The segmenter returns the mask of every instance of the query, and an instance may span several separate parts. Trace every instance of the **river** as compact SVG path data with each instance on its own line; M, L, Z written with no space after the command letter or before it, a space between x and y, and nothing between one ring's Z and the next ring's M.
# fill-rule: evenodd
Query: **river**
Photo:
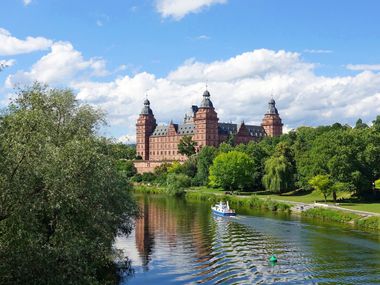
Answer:
M304 221L299 218L265 212L256 212L240 209L237 217L228 218L218 217L211 213L210 204L203 202L194 202L157 195L138 195L137 198L144 215L141 219L137 220L135 229L129 237L119 237L116 242L116 247L120 249L130 258L133 273L123 278L122 285L151 284L155 285L168 284L380 284L380 233L361 232L347 226L318 223L314 221ZM267 260L274 253L278 259L277 264L272 264Z

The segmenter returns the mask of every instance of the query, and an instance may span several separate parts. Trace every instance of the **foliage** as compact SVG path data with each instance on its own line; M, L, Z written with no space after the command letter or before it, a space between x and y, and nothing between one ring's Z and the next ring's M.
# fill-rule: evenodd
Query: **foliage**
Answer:
M213 161L217 154L217 150L215 147L211 146L206 146L202 147L197 156L196 173L195 179L196 179L198 185L207 185L208 183L209 169L212 164Z
M180 154L185 155L188 157L189 157L197 152L196 151L197 142L193 141L191 136L183 136L180 141L178 145L178 150Z
M318 191L323 194L325 201L327 201L327 197L332 193L331 186L332 186L332 182L329 175L317 175L311 179L310 180L309 182L312 187Z
M170 163L164 163L154 169L154 176L152 176L152 181L154 180L157 184L161 185L165 185L168 172L169 169L171 165Z
M270 191L279 193L288 191L292 189L294 185L294 171L295 171L293 155L289 147L286 143L279 143L276 147L274 154L265 163L265 174L263 177L263 183L266 189Z
M130 178L137 174L137 170L134 165L133 161L128 160L124 160L120 159L121 160L117 160L116 164L117 168L118 171L122 173L127 177Z
M123 159L132 160L136 158L136 149L135 145L129 145L122 143L113 143L111 144L110 145L110 155L116 159Z
M197 157L195 156L188 158L184 163L181 163L177 161L173 162L168 168L168 173L183 174L184 174L192 178L193 177L196 175L197 167Z
M252 177L253 162L247 154L240 152L236 151L232 151L227 153L221 153L215 158L211 167L210 168L210 184L217 187L219 186L226 190L247 190L252 186L253 182Z
M380 179L379 179L375 181L375 188L380 190Z
M79 105L71 91L52 89L36 84L19 92L18 97L10 104L0 123L0 246L0 284L113 284L118 281L105 279L109 269L114 270L112 244L118 232L130 233L133 219L137 213L137 208L129 193L130 187L117 171L114 160L102 151L108 147L96 135L96 131L102 121L102 113L86 105Z
M167 175L167 192L169 195L176 196L180 196L184 194L185 192L185 188L189 187L191 184L191 179L187 176L183 174L179 174L171 173Z

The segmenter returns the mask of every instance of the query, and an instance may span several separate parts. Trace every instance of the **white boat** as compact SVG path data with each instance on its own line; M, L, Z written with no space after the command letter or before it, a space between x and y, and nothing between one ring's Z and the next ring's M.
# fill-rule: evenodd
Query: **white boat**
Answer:
M222 201L219 202L219 203L214 206L211 207L211 208L213 212L214 213L218 215L225 216L236 216L236 214L234 210L232 209L230 209L228 201L226 203Z

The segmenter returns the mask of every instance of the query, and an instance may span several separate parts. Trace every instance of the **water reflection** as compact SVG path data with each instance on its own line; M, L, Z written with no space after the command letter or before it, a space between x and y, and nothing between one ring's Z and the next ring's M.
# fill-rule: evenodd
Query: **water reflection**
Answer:
M212 215L206 203L192 203L177 199L152 195L138 197L144 216L137 221L134 233L128 238L119 238L117 244L131 259L135 274L133 278L124 280L122 284L298 284L353 284L380 284L380 245L378 241L378 235L358 232L342 227L314 225L287 218L258 213L254 216L239 216L235 218L223 218ZM268 258L273 252L278 256L279 262L274 266L268 262Z

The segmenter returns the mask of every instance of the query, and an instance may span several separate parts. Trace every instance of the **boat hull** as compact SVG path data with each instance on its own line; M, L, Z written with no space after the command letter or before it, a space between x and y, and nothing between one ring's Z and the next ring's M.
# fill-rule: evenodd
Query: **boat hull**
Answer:
M218 211L214 209L212 209L212 212L217 215L222 216L236 216L236 213L227 213Z

